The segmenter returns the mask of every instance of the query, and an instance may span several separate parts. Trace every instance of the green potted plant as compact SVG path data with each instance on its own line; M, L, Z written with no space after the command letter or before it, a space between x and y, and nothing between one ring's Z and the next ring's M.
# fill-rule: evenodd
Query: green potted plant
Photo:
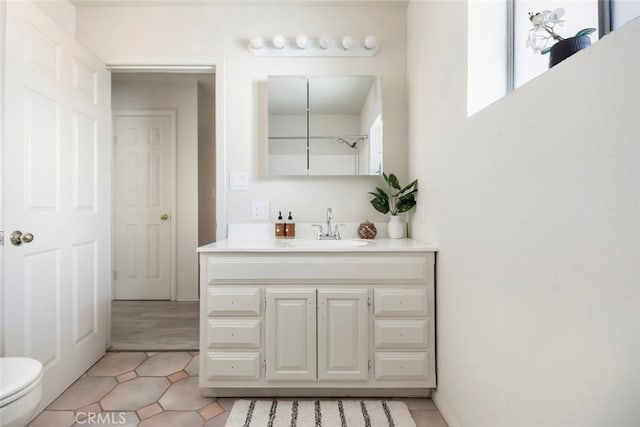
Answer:
M391 215L388 227L388 234L390 238L403 238L405 229L404 223L400 221L398 214L406 212L412 209L416 204L415 196L418 190L417 185L417 179L405 186L401 186L397 177L392 173L387 175L383 172L383 177L387 187L386 191L377 186L375 192L368 192L374 197L370 202L377 211L383 214L391 213Z
M588 47L591 43L589 35L597 30L594 28L586 28L578 31L574 37L564 38L555 31L555 26L564 22L561 19L564 14L564 9L558 8L553 11L545 10L535 13L529 13L529 18L533 26L529 31L529 35L527 41L527 47L530 47L536 53L545 54L550 53L549 64L550 68L582 49ZM549 46L552 39L555 43Z

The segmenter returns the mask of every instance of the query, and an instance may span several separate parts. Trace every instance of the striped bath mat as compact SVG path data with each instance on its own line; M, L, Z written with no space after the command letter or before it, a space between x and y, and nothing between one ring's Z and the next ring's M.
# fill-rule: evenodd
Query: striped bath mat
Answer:
M236 400L226 423L225 427L390 427L415 427L416 425L405 403L401 401L371 400Z

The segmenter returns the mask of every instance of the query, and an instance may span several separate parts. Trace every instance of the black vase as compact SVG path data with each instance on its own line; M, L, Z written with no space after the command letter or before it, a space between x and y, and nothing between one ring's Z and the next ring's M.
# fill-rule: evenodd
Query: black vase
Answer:
M577 52L591 45L591 41L588 35L584 35L585 36L567 38L559 41L554 45L552 47L550 51L549 69Z

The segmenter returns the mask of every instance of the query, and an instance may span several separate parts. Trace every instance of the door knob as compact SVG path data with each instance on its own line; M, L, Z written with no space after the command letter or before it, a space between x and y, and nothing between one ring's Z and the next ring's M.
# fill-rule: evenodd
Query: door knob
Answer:
M165 221L169 219L169 215L165 213L166 214L162 214L160 217L161 220Z
M33 242L34 238L33 234L29 233L27 233L23 234L21 231L17 230L12 232L10 236L10 240L12 244L18 246L22 244L23 243L28 243Z

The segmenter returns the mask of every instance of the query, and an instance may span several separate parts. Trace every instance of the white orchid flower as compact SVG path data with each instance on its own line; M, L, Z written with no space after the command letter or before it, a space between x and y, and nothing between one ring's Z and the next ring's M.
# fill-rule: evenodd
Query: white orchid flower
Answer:
M551 12L549 18L549 22L556 24L561 24L565 21L563 21L561 19L565 12L563 8L558 8Z

